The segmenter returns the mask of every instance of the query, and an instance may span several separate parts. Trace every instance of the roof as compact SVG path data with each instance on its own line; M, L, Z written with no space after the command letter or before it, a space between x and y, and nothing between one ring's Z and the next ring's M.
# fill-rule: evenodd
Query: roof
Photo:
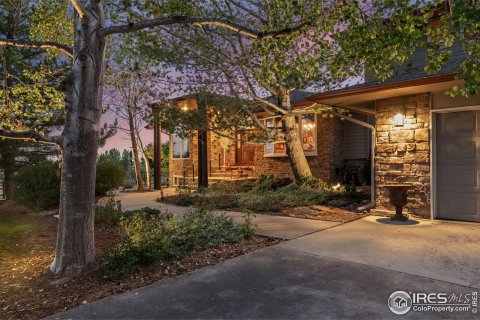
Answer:
M300 106L306 103L311 103L308 99L308 97L312 96L313 92L311 92L300 90L295 90L290 94L290 98L292 106ZM272 96L269 97L265 99L268 99L266 100L272 103L277 104L277 103L276 99Z
M452 54L448 62L443 66L438 73L430 74L425 71L426 61L426 53L425 49L419 49L401 66L396 69L393 76L382 82L375 79L372 76L366 75L366 82L351 86L347 86L340 89L316 94L309 97L308 100L316 100L328 97L353 94L360 92L364 93L372 90L397 87L400 87L407 84L412 85L448 81L453 80L454 76L457 72L457 67L465 58L465 54L460 44L457 40L451 48Z

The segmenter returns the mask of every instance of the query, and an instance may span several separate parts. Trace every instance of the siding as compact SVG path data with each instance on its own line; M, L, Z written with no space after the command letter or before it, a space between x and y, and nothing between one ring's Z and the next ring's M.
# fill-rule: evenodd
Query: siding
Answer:
M344 160L361 159L368 159L369 154L370 136L369 130L359 125L346 120L344 122ZM352 116L357 119L365 122L369 122L367 116L356 114Z

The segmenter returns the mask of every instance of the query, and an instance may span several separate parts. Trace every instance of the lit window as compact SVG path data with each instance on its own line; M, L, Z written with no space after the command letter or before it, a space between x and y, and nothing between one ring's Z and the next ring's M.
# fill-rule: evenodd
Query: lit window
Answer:
M306 155L316 155L317 147L317 130L316 113L303 113L298 115L297 121L299 128L299 132L303 149ZM273 130L273 129L277 131L277 135L275 139L273 139L265 144L265 156L286 156L286 145L283 138L281 118L279 116L274 118L267 118L263 120L266 127ZM298 119L300 119L300 123L298 123Z
M316 125L315 114L312 113L308 114L301 114L301 127L300 125L301 132L301 136L303 149L305 153L309 153L316 152Z
M182 138L175 134L172 135L173 147L173 158L176 159L186 159L190 158L190 140L186 138Z

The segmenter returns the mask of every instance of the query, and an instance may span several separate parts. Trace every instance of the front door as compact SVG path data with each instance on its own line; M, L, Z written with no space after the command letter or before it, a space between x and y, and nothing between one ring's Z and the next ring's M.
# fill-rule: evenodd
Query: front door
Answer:
M463 112L440 113L436 115L436 199L436 212L438 218L472 221L480 222L480 111L461 111Z

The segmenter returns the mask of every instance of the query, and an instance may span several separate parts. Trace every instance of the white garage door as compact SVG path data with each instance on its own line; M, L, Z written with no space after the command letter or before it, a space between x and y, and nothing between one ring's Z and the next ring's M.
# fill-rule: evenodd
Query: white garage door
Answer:
M436 209L438 218L472 221L480 221L480 115L480 111L466 111L464 112L441 113L436 115L436 156L437 196Z

